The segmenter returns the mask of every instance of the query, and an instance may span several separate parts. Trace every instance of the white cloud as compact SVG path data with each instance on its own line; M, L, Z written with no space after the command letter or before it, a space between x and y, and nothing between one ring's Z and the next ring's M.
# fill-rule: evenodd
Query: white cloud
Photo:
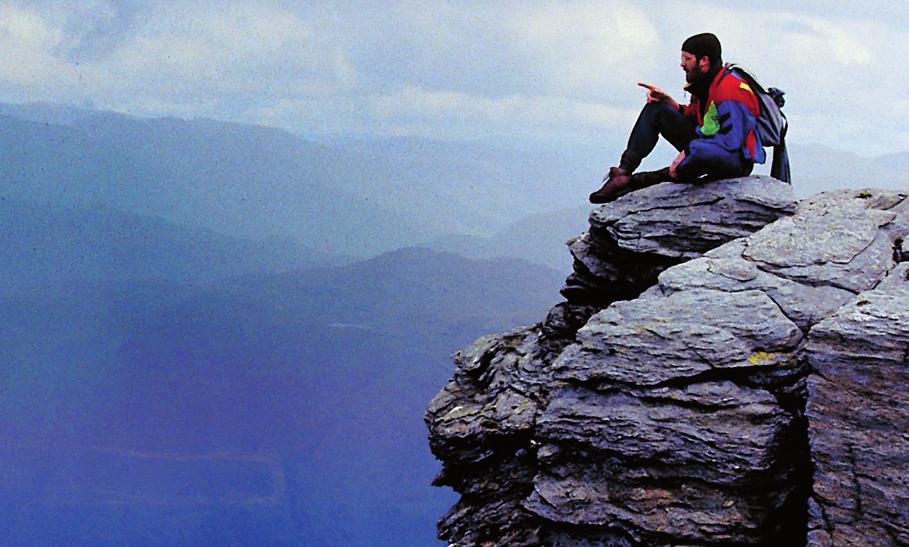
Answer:
M874 58L867 38L873 38L874 26L866 23L856 22L842 23L828 21L815 17L778 14L771 14L777 28L776 32L770 31L769 35L778 50L797 52L790 61L797 65L810 66L817 64L846 66L853 65L868 65ZM765 19L758 22L771 30L775 24Z
M363 101L357 98L336 95L334 96L323 96L279 99L250 109L236 118L235 121L239 121L289 129L304 130L308 133L336 136L369 134L375 132L373 127L365 121Z
M774 9L730 7L713 0L610 1L431 3L401 1L388 4L300 3L282 0L194 0L153 3L127 9L116 0L0 1L0 100L37 100L92 104L131 113L213 117L330 134L411 132L448 138L480 138L487 135L513 140L527 136L584 139L608 129L626 135L644 99L634 82L646 79L678 95L684 79L678 65L678 47L689 34L713 30L723 41L725 58L752 68L765 83L786 89L793 136L836 146L891 151L904 146L902 120L909 111L909 75L899 69L909 55L909 27L887 17L890 12L879 8L860 15L823 1L795 8L783 2L770 2Z
M573 100L565 97L508 95L496 98L477 96L455 91L431 90L410 86L390 95L375 97L371 100L371 111L378 118L388 121L388 130L397 134L419 129L419 134L444 138L469 136L473 138L511 133L524 138L537 138L574 132L592 133L630 127L637 115L637 109L628 109L600 103ZM451 128L451 134L446 135L447 128Z
M63 39L63 33L58 29L51 26L36 12L20 8L10 3L2 3L0 7L0 49L3 53L0 57L0 79L10 85L32 88L46 84L52 78L62 76L61 72L66 72L67 67L50 53Z
M605 2L546 3L520 9L506 24L515 39L512 46L525 56L527 62L540 65L548 71L547 76L556 81L563 92L596 89L605 86L609 86L630 78L658 62L658 32L643 10L628 2Z
M80 61L69 59L69 52L82 47L97 25L79 8L65 13L23 9L9 3L0 5L0 45L6 53L0 62L0 78L9 83L5 96L26 96L33 100L81 102L89 100L97 104L133 106L145 100L151 110L154 105L166 107L165 112L192 111L194 105L235 105L247 103L254 108L258 102L314 95L329 95L346 91L356 85L357 71L342 49L320 39L297 14L279 8L244 2L209 5L201 3L168 3L152 7L144 14L144 23L104 56ZM100 3L94 22L112 17Z
M284 95L318 92L331 93L350 87L355 82L355 71L341 50L319 42L301 19L291 12L254 4L236 3L213 9L209 6L180 3L154 12L147 26L109 59L112 78L127 82L138 79L147 74L159 82L174 83L206 93L274 93Z

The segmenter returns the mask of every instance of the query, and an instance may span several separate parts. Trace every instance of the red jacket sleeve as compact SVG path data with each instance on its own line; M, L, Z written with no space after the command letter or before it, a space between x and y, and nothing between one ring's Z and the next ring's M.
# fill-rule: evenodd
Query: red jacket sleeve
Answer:
M684 116L697 120L699 111L699 104L697 98L693 97L688 105L680 105L680 111Z

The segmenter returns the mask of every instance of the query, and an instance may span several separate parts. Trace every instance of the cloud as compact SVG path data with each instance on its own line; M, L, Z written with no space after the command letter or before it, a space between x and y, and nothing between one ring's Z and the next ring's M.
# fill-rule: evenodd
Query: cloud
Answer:
M369 117L368 110L361 99L341 95L293 98L284 98L262 104L254 108L249 109L233 120L237 121L286 128L310 135L335 136L353 136L372 135L376 133L375 125Z
M579 2L575 3L546 3L528 7L515 14L506 24L513 37L513 46L531 65L540 67L562 92L577 93L585 89L588 96L592 90L601 89L630 78L658 62L658 32L643 10L625 2Z
M97 38L106 21L116 19L118 12L110 5L100 3L90 17L78 8L65 13L23 9L10 4L1 5L0 42L9 53L0 67L0 76L21 92L39 100L91 101L106 104L145 102L149 105L168 105L179 110L191 110L193 105L218 103L234 106L245 101L254 106L263 100L343 92L356 84L356 71L343 50L321 40L296 14L277 7L243 2L210 4L198 3L162 3L143 12L143 24L119 35L123 40L100 53L86 54L89 40Z
M88 103L133 114L199 116L272 125L307 132L378 134L411 132L448 138L588 138L608 128L626 135L644 98L635 81L651 81L683 99L677 49L687 35L714 30L723 41L725 58L751 67L764 83L786 89L793 136L840 146L886 151L905 145L900 135L909 76L897 69L909 55L908 13L903 7L858 14L827 1L794 6L770 0L763 8L730 7L712 0L634 2L629 0L554 2L482 2L300 3L287 0L188 0L184 2L140 2L136 0L0 0L0 100Z
M872 25L852 22L842 23L827 21L816 17L774 14L777 20L778 30L770 35L778 49L801 53L793 56L791 62L803 66L810 66L816 63L845 66L854 65L868 65L874 57L867 41L863 40L862 36L871 37L874 31Z
M60 30L51 26L36 12L20 8L10 3L2 3L0 7L0 48L4 52L0 59L0 77L5 85L23 88L32 88L44 85L52 78L66 71L66 65L54 57L51 51L63 41L64 35Z
M112 79L125 82L148 79L155 85L155 92L167 94L170 89L191 99L201 94L225 95L250 99L336 93L352 86L356 79L356 72L341 50L319 41L314 32L296 14L281 9L246 3L227 4L216 9L206 5L174 3L155 11L146 26L128 43L111 56L108 63Z
M399 134L414 131L425 136L447 139L460 137L475 138L492 135L519 134L523 137L539 138L572 132L579 133L597 132L630 127L637 115L637 109L630 109L554 96L531 96L511 95L494 98L482 97L454 91L432 90L409 86L391 95L375 97L371 100L371 111L377 118L389 121L389 131Z
M909 98L904 98L896 101L894 105L894 113L904 115L909 115Z

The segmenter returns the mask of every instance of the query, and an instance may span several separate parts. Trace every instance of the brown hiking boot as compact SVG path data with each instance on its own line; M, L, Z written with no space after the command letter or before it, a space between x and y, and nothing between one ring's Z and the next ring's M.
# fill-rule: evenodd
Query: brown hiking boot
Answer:
M619 167L611 167L602 187L598 190L590 194L589 199L590 203L599 204L610 202L627 193L634 189L630 183L632 176L628 171Z

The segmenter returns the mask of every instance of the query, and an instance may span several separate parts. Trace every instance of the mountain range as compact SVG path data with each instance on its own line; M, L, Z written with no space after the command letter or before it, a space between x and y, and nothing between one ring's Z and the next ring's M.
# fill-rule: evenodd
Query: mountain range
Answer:
M438 467L427 448L420 409L450 370L450 354L488 329L501 330L529 322L552 302L563 279L560 273L516 259L473 260L413 247L340 267L240 275L203 288L181 289L165 283L112 281L72 286L69 295L0 297L0 311L8 321L0 333L4 364L2 436L9 441L2 451L6 470L0 478L0 506L16 517L0 526L4 537L30 544L83 543L172 544L191 538L230 543L420 545L434 543L433 516L452 500L450 494L427 487Z
M0 315L0 432L5 440L0 475L0 535L20 544L245 544L258 539L274 545L316 544L433 545L435 520L453 500L451 493L428 487L438 467L426 448L422 409L451 372L450 355L480 335L534 322L553 304L572 261L563 242L585 230L589 208L584 201L609 163L607 145L537 150L415 139L373 139L315 142L275 129L203 120L147 119L63 106L0 104ZM904 185L909 154L869 160L815 146L790 148L797 195L846 184Z
M3 105L0 114L0 162L5 178L0 196L25 201L94 207L102 206L249 239L291 237L316 250L364 257L452 233L488 235L533 213L576 205L578 192L600 168L577 161L571 153L528 151L411 139L362 140L320 145L280 130L204 120L138 119L113 113L73 110L57 107Z
M211 230L178 225L159 218L123 212L107 207L94 208L3 199L0 203L0 276L3 280L0 294L63 292L72 283L140 281L166 281L181 285L202 285L245 273L286 271L291 269L321 267L340 264L351 259L309 248L288 236L271 238L258 241L223 235Z

